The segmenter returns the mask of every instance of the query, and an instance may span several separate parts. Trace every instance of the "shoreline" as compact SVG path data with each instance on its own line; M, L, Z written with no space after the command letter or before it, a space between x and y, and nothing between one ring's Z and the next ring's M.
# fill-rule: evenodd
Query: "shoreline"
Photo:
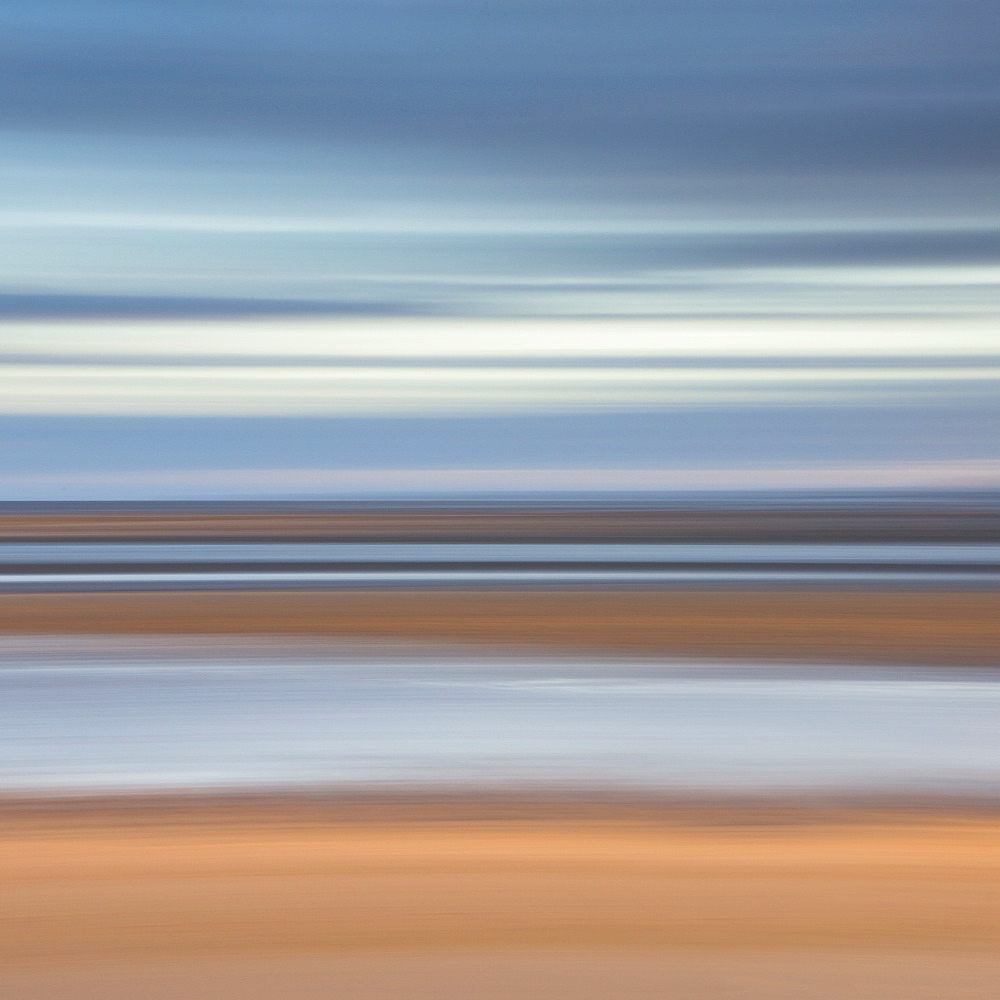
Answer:
M1000 833L1000 802L993 796L894 793L766 794L655 792L552 788L538 790L412 787L352 789L326 786L313 788L201 789L189 791L32 793L0 795L0 840L88 831L182 830L209 827L232 830L355 828L365 826L459 828L466 826L576 826L588 828L777 830L820 827L845 828L996 824Z

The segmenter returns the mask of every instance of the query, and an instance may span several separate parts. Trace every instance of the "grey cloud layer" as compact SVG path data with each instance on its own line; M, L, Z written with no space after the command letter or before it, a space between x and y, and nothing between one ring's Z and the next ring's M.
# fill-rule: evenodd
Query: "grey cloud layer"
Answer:
M39 4L20 1L8 13L0 120L4 125L163 132L222 130L323 142L438 143L564 171L580 156L600 169L786 169L988 168L997 164L1000 148L993 138L1000 107L1000 77L983 4L817 2L506 4L452 3L176 4Z
M16 231L0 261L4 271L31 275L29 283L0 278L0 319L274 315L390 315L453 313L524 315L533 313L665 315L694 313L995 312L1000 306L1000 233L992 230L874 231L725 234L573 234L235 233L90 230ZM109 292L85 291L88 284Z

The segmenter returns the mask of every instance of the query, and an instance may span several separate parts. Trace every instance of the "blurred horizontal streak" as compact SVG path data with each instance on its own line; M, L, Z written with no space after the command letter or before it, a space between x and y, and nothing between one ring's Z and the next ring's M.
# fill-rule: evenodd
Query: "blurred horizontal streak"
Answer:
M175 356L292 357L420 357L532 358L562 357L612 359L623 355L657 357L759 357L792 356L828 359L833 357L996 356L998 348L995 319L948 316L824 317L757 317L506 319L445 316L410 318L268 319L177 321L172 320L13 322L0 326L0 346L6 354L129 355L165 359Z
M651 369L671 372L710 371L713 378L737 377L743 372L777 371L787 378L800 371L836 371L836 377L848 378L854 369L876 373L886 369L891 377L903 378L910 369L947 379L949 371L969 372L998 369L1000 355L911 356L859 357L832 354L827 357L783 355L779 356L697 356L693 355L578 357L570 355L537 357L456 355L451 357L406 355L373 357L349 355L283 356L277 353L270 355L174 355L159 357L137 354L104 355L46 353L0 354L0 366L54 367L58 369L133 369L146 371L149 367L183 370L187 367L242 370L256 368L291 369L398 369L406 371L464 369L480 371L533 369L547 372L566 369L609 370Z
M371 543L328 543L132 544L121 542L98 544L11 543L0 541L0 572L56 571L65 572L101 567L162 569L168 567L258 569L291 567L358 568L365 566L495 566L530 567L534 565L683 566L848 566L944 568L1000 563L1000 545L876 544L872 545L735 543L731 544L561 544L548 542L495 544Z
M160 1000L189 1000L208 981L216 1000L266 1000L291 991L298 1000L327 1000L332 985L345 984L353 1000L377 1000L404 995L411 1000L503 1000L524 995L525 983L537 983L545 1000L602 1000L625 992L633 1000L696 996L701 1000L730 1000L732 982L738 981L744 1000L802 1000L804 993L812 1000L837 1000L875 990L880 997L898 990L910 1000L992 1000L991 985L1000 975L1000 960L981 951L950 951L935 947L904 954L864 948L840 950L771 948L621 948L591 943L585 948L508 948L481 945L467 949L446 948L312 953L164 956L139 962L66 961L16 969L2 979L21 1000L44 1000L71 995L75 1000L131 1000L141 992Z
M247 388L272 381L278 389L288 386L307 389L310 383L351 386L359 383L365 390L384 383L405 389L407 383L426 382L433 388L455 384L512 385L552 382L552 386L582 384L584 388L604 382L629 386L649 384L779 383L788 382L819 383L882 382L995 381L1000 379L1000 368L994 364L974 367L934 367L894 366L841 368L836 366L817 367L772 365L740 368L728 364L720 367L617 366L613 365L569 366L426 365L384 364L368 367L362 365L276 366L273 372L260 365L168 365L38 364L23 363L0 365L0 384L5 381L4 391L29 395L47 382L72 390L75 382L92 385L95 391L126 383L137 393L162 385L173 391L190 391L208 382L215 391L225 391L231 382L244 382Z
M264 956L359 953L376 965L402 951L427 953L436 962L503 954L523 957L527 949L578 949L577 955L607 949L629 963L663 953L698 955L700 966L728 958L770 956L769 976L793 955L814 958L835 951L843 963L900 954L918 963L926 953L949 955L958 966L995 952L1000 941L995 822L924 818L903 823L864 815L852 823L757 824L674 828L619 820L595 824L517 819L461 823L461 806L421 822L372 821L366 824L270 822L265 808L248 822L228 826L197 806L166 828L137 829L120 817L53 833L8 823L0 890L18 914L0 943L7 976L20 968L230 955L252 962ZM771 985L763 996L803 996L801 984L796 993L776 993ZM237 995L257 996L249 978Z
M271 299L256 297L232 298L189 295L105 295L93 293L15 293L0 291L0 322L23 321L91 321L98 319L113 321L152 319L258 319L262 317L331 316L346 315L350 316L407 314L409 310L387 303Z
M241 503L103 504L28 503L0 505L0 542L20 545L13 551L47 552L38 544L93 543L285 543L336 544L531 544L534 552L544 544L746 544L748 538L759 544L918 544L921 548L934 543L992 545L1000 542L1000 518L993 494L908 501L836 503L828 495L805 505L801 498L742 501L716 497L713 505L702 497L650 505L648 497L615 498L594 509L585 502L559 501L531 505L518 498L477 504L465 498L445 505L422 502L313 504L308 502L270 504ZM499 475L512 476L512 470L499 470Z
M402 825L410 829L461 829L464 824L521 821L527 825L567 822L594 833L599 829L629 828L689 833L749 833L829 826L843 829L937 827L990 828L998 818L996 797L891 791L818 792L802 796L801 791L720 789L578 788L565 785L481 788L414 784L406 788L388 782L384 785L218 788L205 795L193 790L82 791L71 796L40 793L0 795L3 834L51 834L108 831L139 833L151 827L178 832L194 824L209 824L218 829L363 829L365 825Z
M514 497L533 491L564 491L613 496L624 491L733 491L941 490L994 491L1000 486L1000 460L989 458L851 465L712 468L537 468L359 468L139 469L135 471L0 474L0 484L9 496L90 495L122 497L136 494L189 501L192 496L226 497L243 494L291 497L306 495L376 497L445 493L458 499L483 493Z
M501 412L564 409L660 407L795 402L843 405L913 402L928 396L946 399L969 393L971 387L996 395L1000 386L1000 368L765 368L755 369L579 368L336 367L180 366L36 365L0 365L0 412L15 414L236 414Z
M15 572L0 574L0 590L18 593L53 592L163 591L357 589L393 590L413 588L436 589L460 586L478 589L508 588L526 590L572 587L644 588L739 587L825 588L865 590L885 588L967 588L1000 587L1000 566L962 566L889 568L876 566L824 568L783 566L750 568L745 566L657 568L562 567L406 567L398 565L391 568L368 566L357 568L302 569L174 568L151 571L96 568L69 572Z
M17 592L74 591L346 588L477 587L524 588L577 587L796 586L877 588L889 585L901 587L1000 587L1000 547L985 545L689 545L556 545L538 541L533 544L454 544L174 545L163 543L141 546L116 543L101 545L0 545L0 590Z
M0 634L68 634L289 635L333 636L352 639L451 641L659 656L688 656L830 662L1000 665L996 623L1000 618L1000 592L812 591L737 591L721 589L697 591L501 591L267 592L0 594Z
M713 236L796 234L821 235L906 234L913 238L929 234L996 233L1000 227L1000 217L992 215L976 218L965 216L944 217L744 218L677 218L675 205L669 214L657 216L656 210L623 202L612 216L590 202L579 203L555 215L551 204L543 206L550 215L540 217L538 206L518 207L532 214L497 216L495 204L434 206L439 210L433 215L423 203L399 204L391 215L386 213L384 203L375 202L367 213L344 213L333 216L283 216L212 214L51 211L0 211L0 229L80 229L160 232L294 234L362 234L485 235L618 235Z

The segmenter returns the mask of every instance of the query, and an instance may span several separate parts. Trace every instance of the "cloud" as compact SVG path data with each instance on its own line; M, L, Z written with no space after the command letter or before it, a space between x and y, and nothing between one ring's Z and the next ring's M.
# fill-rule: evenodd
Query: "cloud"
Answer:
M868 170L992 169L1000 154L992 138L1000 81L990 45L974 26L987 18L974 3L944 14L934 4L818 2L674 3L497 4L463 3L240 5L238 17L230 4L37 4L19 0L0 52L9 86L0 110L0 122L15 127L123 132L251 134L324 145L351 142L382 144L391 158L406 146L437 145L458 153L564 171L581 160L593 170L706 169Z
M680 358L772 357L829 358L996 357L1000 349L993 317L751 317L681 317L650 319L527 319L425 316L421 317L262 318L253 320L38 322L12 322L0 327L0 349L6 355L93 357L126 356L168 362L171 357L291 358L318 359L411 359L532 359L543 368L547 358L592 359L595 366L620 357L659 359Z
M373 469L254 469L164 470L139 472L0 475L0 490L10 496L70 494L75 497L99 496L265 496L409 493L418 492L477 493L511 493L531 491L679 491L925 489L1000 489L1000 459L770 468L677 468L673 469L569 468L537 469L524 468L447 470L430 468Z
M246 318L273 316L395 316L412 314L415 310L400 303L362 302L352 303L299 300L239 299L174 296L143 296L53 293L0 293L0 321L74 319L79 320L112 319L116 320ZM3 342L3 332L0 328L0 347Z

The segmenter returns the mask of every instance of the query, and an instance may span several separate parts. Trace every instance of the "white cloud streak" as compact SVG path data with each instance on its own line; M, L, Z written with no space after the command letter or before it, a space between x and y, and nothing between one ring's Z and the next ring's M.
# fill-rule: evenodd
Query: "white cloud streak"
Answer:
M913 401L946 387L1000 384L1000 367L932 368L754 368L530 367L335 367L68 365L0 365L0 413L82 415L242 415L463 414L640 409L713 405L813 403L823 405Z
M392 319L306 319L17 322L0 325L0 350L3 354L90 356L126 355L167 361L172 357L337 358L532 358L589 357L598 360L625 356L660 358L751 356L760 357L984 356L1000 354L1000 334L995 320L975 318L865 319L738 318L656 319L476 319L437 317Z

